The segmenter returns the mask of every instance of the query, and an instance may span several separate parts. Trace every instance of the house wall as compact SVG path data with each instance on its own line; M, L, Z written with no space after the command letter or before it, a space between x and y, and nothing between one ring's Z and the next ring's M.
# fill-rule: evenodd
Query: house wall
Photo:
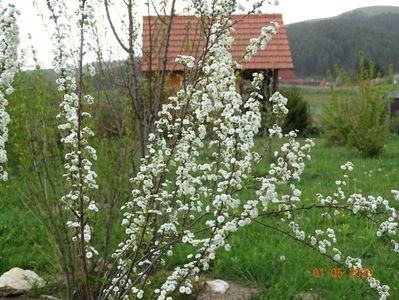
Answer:
M285 80L293 80L295 76L294 73L295 72L291 69L280 69L279 72L279 79L284 81Z

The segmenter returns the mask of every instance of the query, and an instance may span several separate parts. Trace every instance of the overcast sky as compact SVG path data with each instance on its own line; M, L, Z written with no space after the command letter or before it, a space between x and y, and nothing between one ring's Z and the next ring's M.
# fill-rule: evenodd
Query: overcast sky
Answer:
M280 0L278 6L271 8L278 12L282 13L286 24L307 20L320 18L331 17L356 8L370 6L382 6L386 5L395 6L399 6L399 0Z
M356 8L368 6L383 5L399 6L399 0L309 0L279 0L279 5L275 6L264 6L262 10L265 13L282 13L285 24L288 24L311 19L331 17ZM51 43L48 37L48 31L43 27L43 22L37 15L37 9L33 7L32 0L0 0L13 3L16 5L21 12L20 19L20 29L21 33L22 47L27 47L26 38L29 32L32 35L33 45L37 49L39 60L43 66L49 67L51 59ZM45 0L36 0L36 2L41 2L45 3ZM68 3L76 2L76 0L68 0ZM144 3L144 0L138 0L137 3ZM115 3L122 2L122 0L114 0ZM247 1L241 0L244 5ZM140 10L145 13L144 7Z

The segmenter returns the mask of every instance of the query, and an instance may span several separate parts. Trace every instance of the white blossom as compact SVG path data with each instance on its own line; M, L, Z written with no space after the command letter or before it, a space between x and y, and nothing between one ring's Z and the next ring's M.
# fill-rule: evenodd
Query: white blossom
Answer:
M194 57L190 56L182 55L178 55L176 59L176 62L181 64L185 66L190 69L192 69L194 67L194 63L195 61Z
M96 150L88 144L88 138L93 135L92 130L84 124L85 119L91 115L83 110L85 104L91 105L94 100L92 96L79 91L79 86L76 62L84 57L79 57L75 60L74 54L78 50L67 47L67 38L71 39L67 14L62 4L52 0L49 8L56 26L52 38L55 48L53 66L58 76L56 82L59 90L63 95L63 99L59 106L61 110L57 117L62 123L58 125L62 135L61 141L68 151L65 155L64 174L71 190L60 198L66 209L74 211L66 226L78 229L73 231L73 241L84 239L87 259L98 253L90 244L92 231L91 225L88 221L88 212L95 213L99 210L95 201L90 198L90 191L98 188L96 181L97 175L92 169L92 161L97 159ZM79 1L79 8L75 16L78 30L82 30L86 38L82 40L84 49L91 49L86 40L90 32L87 26L94 21L93 7L89 1ZM89 66L89 73L94 74L93 66ZM84 229L82 234L80 225L75 226L84 222Z
M251 59L253 55L255 55L259 48L262 50L266 49L267 44L272 38L273 35L277 34L278 30L279 30L279 26L278 22L274 21L272 21L269 25L262 28L260 36L256 38L251 38L249 43L243 56L245 60L249 60Z
M19 13L16 9L14 5L10 4L4 8L0 2L0 180L4 181L8 181L8 174L5 168L7 161L7 153L5 149L5 145L8 140L8 125L10 121L10 117L6 110L8 103L7 96L11 95L14 91L12 84L15 74L18 70L17 50L19 42L19 32L16 17Z

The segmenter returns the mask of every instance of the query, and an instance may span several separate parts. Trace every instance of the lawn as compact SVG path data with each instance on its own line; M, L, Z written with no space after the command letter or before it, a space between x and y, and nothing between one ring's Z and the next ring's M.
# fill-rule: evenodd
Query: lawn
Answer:
M316 252L287 237L283 236L258 224L253 224L246 227L231 237L231 252L220 252L212 267L208 276L226 279L258 287L259 293L252 299L289 299L301 292L314 292L326 299L374 299L377 295L360 279L350 279L347 272L342 279L330 275L338 266ZM312 161L308 164L300 184L303 202L308 203L314 202L316 193L331 194L334 190L335 180L340 178L340 165L349 160L355 164L355 169L352 173L349 189L355 192L390 197L390 189L398 189L399 175L399 163L397 159L399 155L399 137L392 137L386 145L386 151L377 159L363 159L351 150L344 148L332 148L326 145L323 139L317 139ZM53 275L54 267L49 263L51 260L48 242L41 225L25 208L22 201L24 191L18 190L11 184L2 187L2 199L0 206L0 273L14 266L32 269L43 275ZM392 299L399 299L399 290L395 285L399 280L399 261L390 253L389 246L376 237L376 228L369 222L361 218L341 214L334 222L320 218L321 211L306 211L304 215L299 214L297 219L305 231L309 233L313 232L316 226L322 228L334 228L337 234L337 246L342 252L342 256L364 257L364 267L370 267L381 282L390 286ZM266 162L257 166L256 174L261 175L267 172ZM267 224L275 224L280 220L265 216L262 221ZM324 270L324 276L314 277L311 272L316 268ZM183 258L183 252L168 263L169 268ZM262 147L262 141L257 139L258 148ZM248 191L248 197L253 197L253 192ZM280 260L281 255L286 260Z
M301 92L305 100L309 104L310 112L312 119L312 124L319 128L322 124L322 117L325 106L329 104L330 100L329 92L329 88L309 87L301 87Z

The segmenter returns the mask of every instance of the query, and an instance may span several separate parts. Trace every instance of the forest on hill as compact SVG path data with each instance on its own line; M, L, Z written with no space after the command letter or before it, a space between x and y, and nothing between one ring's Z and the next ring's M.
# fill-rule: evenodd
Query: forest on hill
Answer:
M389 64L393 64L396 71L399 66L399 31L397 30L399 23L399 7L381 6L356 9L332 18L313 20L287 25L287 32L295 67L295 73L297 77L317 76L324 77L328 69L332 69L336 63L348 70L355 70L358 59L359 51L364 51L367 59L374 61L382 70L387 70Z

